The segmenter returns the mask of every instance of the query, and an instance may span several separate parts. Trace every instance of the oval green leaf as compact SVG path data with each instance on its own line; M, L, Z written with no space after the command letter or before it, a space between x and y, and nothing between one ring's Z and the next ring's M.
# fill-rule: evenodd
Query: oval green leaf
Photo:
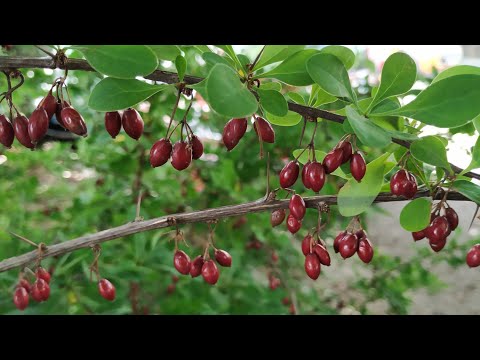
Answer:
M348 121L355 133L363 144L373 147L382 148L388 145L391 141L391 137L388 132L368 119L359 114L357 110L350 105L346 107L346 114Z
M476 184L466 180L456 180L453 185L453 188L471 200L479 205L480 205L480 187Z
M333 55L340 59L341 60L347 70L351 68L354 65L355 61L355 55L353 51L346 47L337 45L331 45L325 47L320 50L320 53L324 53Z
M265 112L265 115L268 121L272 124L280 126L294 126L298 124L301 120L302 116L297 113L290 111L288 111L286 115L281 117Z
M184 57L180 55L178 55L175 60L175 64L179 80L181 82L183 81L186 71L187 67L187 63Z
M275 90L264 90L258 89L257 93L260 99L260 103L264 110L269 113L281 117L287 115L288 110L288 106L287 102L281 93Z
M253 70L255 71L264 67L271 64L281 61L285 59L296 52L302 50L306 45L266 45L264 50L259 60L255 66Z
M263 90L272 90L281 91L282 89L282 84L279 82L270 81L270 82L261 83L261 87L259 87Z
M434 79L433 78L432 84L449 77L458 75L467 74L480 75L480 67L473 66L469 65L458 65L460 66L455 66L447 69L438 74Z
M428 226L430 222L431 202L429 199L422 198L418 198L414 200L409 202L402 210L400 216L400 223L403 228L408 231L411 232L419 231L424 229Z
M206 52L201 55L203 60L205 61L208 67L212 67L218 63L224 64L230 67L232 67L232 65L226 58L214 53L210 52Z
M410 151L413 157L418 160L431 165L441 167L446 169L452 171L449 163L447 159L446 150L444 145L441 140L434 136L427 136L413 142L410 147Z
M306 105L305 100L302 95L299 94L294 92L288 92L286 95L294 102L298 104L305 105Z
M176 57L179 55L181 55L181 51L177 45L148 45L148 46L156 55L159 60L175 61Z

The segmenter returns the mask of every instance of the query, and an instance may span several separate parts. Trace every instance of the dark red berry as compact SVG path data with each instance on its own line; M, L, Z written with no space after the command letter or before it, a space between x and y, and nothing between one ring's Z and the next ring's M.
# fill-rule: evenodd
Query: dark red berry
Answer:
M202 276L206 282L212 285L216 284L218 280L219 276L219 272L217 267L214 261L212 260L207 260L202 267Z
M101 279L98 283L98 288L100 295L104 298L109 301L113 301L115 298L116 294L116 290L114 286L109 280L105 279Z
M50 292L50 288L48 283L44 280L40 278L37 278L37 279L34 283L31 289L31 294L33 299L38 302L45 301L49 298Z
M35 110L30 117L28 123L28 133L31 140L34 145L41 139L45 136L48 130L49 122L47 113L44 109L40 108Z
M319 277L321 270L321 266L320 261L318 257L315 253L310 253L306 255L304 264L305 270L307 274L311 279L315 280Z
M338 253L339 251L339 244L341 239L343 239L343 237L347 235L347 232L345 231L341 231L334 240L333 246L335 253Z
M254 128L257 133L259 135L263 142L272 143L276 142L275 141L275 133L270 123L264 119L260 117L256 117L254 124Z
M342 149L343 155L342 160L342 164L346 163L347 162L351 159L352 155L352 146L350 142L349 141L345 141L341 143L342 144L338 147Z
M309 234L304 237L304 238L301 245L302 251L305 256L309 254L311 251L310 244L312 243L313 239L311 235Z
M284 220L286 216L286 213L284 209L279 209L277 210L276 210L271 213L270 220L272 227L275 227L281 224Z
M299 220L302 220L306 212L305 202L301 196L297 194L296 194L291 197L289 204L290 214L292 215Z
M390 189L393 194L399 196L403 196L409 199L413 198L417 191L417 182L415 176L411 173L403 169L401 169L395 173L392 177L390 181Z
M480 264L480 244L476 244L478 245L473 246L468 252L466 256L466 262L468 266L472 268L474 267L478 267Z
M18 285L17 283L17 287L22 287L26 289L28 293L29 292L30 292L31 287L30 284L27 279L23 278L21 280L20 278Z
M84 120L80 113L72 107L64 107L61 111L60 115L63 123L66 129L73 133L77 135L87 137L87 128Z
M357 237L353 234L351 233L347 233L339 242L339 251L341 255L344 259L348 258L354 255L358 248L358 241Z
M284 297L282 300L282 304L286 306L290 305L291 301L289 297Z
M421 231L413 232L412 231L412 236L415 241L418 241L424 238L425 238L425 230L419 230Z
M324 246L320 244L316 244L313 248L313 252L317 255L319 259L321 264L326 266L330 266L331 262L331 260L328 252Z
M133 139L138 140L142 134L144 129L144 123L142 118L137 110L130 108L125 110L122 117L122 125L126 133Z
M170 283L167 287L167 293L170 294L174 293L176 288L176 285L174 283Z
M17 287L14 292L13 301L15 305L18 309L22 311L28 306L29 300L29 295L27 290L23 287Z
M105 128L112 138L115 138L119 133L121 129L122 123L121 117L119 112L117 111L114 111L110 112L106 112L105 115Z
M283 188L288 188L295 184L299 174L299 166L297 161L296 160L292 160L284 166L280 173L279 177L280 181L280 186Z
M415 195L417 192L417 185L416 178L410 172L411 177L410 178L411 180L413 176L413 180L408 181L405 186L403 196L407 198L408 199L412 199Z
M357 182L360 182L363 178L365 174L366 170L366 164L362 154L358 152L355 152L352 156L352 157L350 161L350 168L352 176L356 179Z
M446 244L446 237L437 242L433 242L432 240L429 240L429 244L432 249L436 252L438 252L442 250Z
M447 218L444 216L436 217L426 229L425 231L426 237L431 241L429 242L435 243L443 241L448 236L449 232L449 224Z
M313 191L318 193L323 187L325 182L326 177L324 168L322 164L315 161L309 165L307 173L307 180L310 186L310 187Z
M362 238L367 236L365 231L362 229L358 230L355 234L355 235L359 241Z
M287 227L289 231L293 234L294 234L300 230L301 226L301 221L296 218L291 214L289 214L287 218Z
M171 155L172 151L172 145L169 139L163 138L154 143L150 151L150 163L152 167L156 167L161 166L167 162Z
M174 144L172 153L171 162L172 165L175 169L180 171L186 169L190 164L192 160L192 151L191 146L187 143L183 141L180 141Z
M172 275L172 281L173 283L177 283L178 282L180 278L176 275Z
M232 119L227 122L224 128L223 133L223 141L228 151L232 150L238 143L245 133L247 128L247 118L239 118L235 119Z
M10 121L4 115L0 115L0 143L5 146L5 147L10 148L14 140L14 130L12 125Z
M62 127L66 129L66 127L61 117L61 110L62 112L63 108L70 107L70 104L66 101L64 100L63 102L57 101L56 114L56 118L58 122Z
M372 259L374 254L374 250L372 245L368 238L364 237L359 240L358 245L357 253L359 258L365 263L369 263Z
M37 108L41 108L45 110L47 114L48 118L49 121L56 112L57 106L57 102L56 98L52 95L52 91L50 90L46 97L44 97L37 107Z
M445 211L445 215L447 219L451 230L453 231L457 228L459 223L459 219L457 214L455 210L452 208L447 208Z
M15 135L15 136L20 143L24 146L28 148L33 149L34 145L31 141L28 131L28 119L24 116L17 116L14 120L13 127Z
M231 267L232 262L232 258L230 254L224 250L215 249L215 258L220 265L224 267Z
M329 152L325 157L323 161L323 166L327 175L333 172L342 164L343 158L343 151L340 147Z
M190 274L192 278L194 278L198 276L202 273L202 268L204 264L204 260L202 255L198 255L191 263Z
M310 189L311 187L309 179L307 175L308 174L308 170L309 166L311 163L310 159L303 167L302 172L302 183L304 184L305 188Z
M269 286L271 290L275 290L277 287L281 285L281 280L274 276L271 276L269 279Z
M204 149L203 145L199 138L195 135L194 135L190 138L192 150L192 158L196 160L197 159L198 159L203 155Z
M35 272L36 277L42 279L48 283L50 283L51 276L49 272L42 267L38 267Z
M181 274L186 275L190 273L191 266L191 262L189 257L185 252L181 250L177 250L174 255L174 266Z

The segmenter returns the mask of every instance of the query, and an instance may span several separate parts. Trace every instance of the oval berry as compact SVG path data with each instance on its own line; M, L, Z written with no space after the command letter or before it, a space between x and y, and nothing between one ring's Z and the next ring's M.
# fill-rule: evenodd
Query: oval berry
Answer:
M198 255L191 263L190 274L192 278L194 278L198 276L202 273L202 269L204 262L203 256L202 255Z
M277 287L281 285L281 280L274 276L271 276L269 279L269 286L271 290L275 290Z
M83 118L77 110L72 107L64 107L62 110L60 115L63 123L66 129L75 134L81 136L86 137L88 132L86 124Z
M319 277L321 270L321 266L320 261L316 254L314 253L310 253L306 255L304 264L305 270L307 274L311 279L315 280Z
M110 112L106 112L105 115L105 128L112 138L114 138L118 135L120 131L122 126L122 122L120 114L118 111L114 111Z
M478 244L477 244L469 250L466 256L466 262L468 266L472 268L474 267L478 267L480 264L480 248Z
M34 110L29 119L28 124L28 133L31 140L34 145L41 139L45 136L48 130L49 123L48 116L45 110L41 108Z
M180 142L175 143L173 147L171 161L172 166L177 170L181 171L187 168L190 164L192 160L192 151L190 145L183 141L178 141Z
M300 195L296 194L291 197L289 204L290 214L292 215L299 220L302 220L306 212L306 208L305 203L303 199Z
M98 283L98 288L100 295L104 298L109 301L113 301L115 298L116 294L116 290L114 286L109 280L105 279L101 279Z
M429 240L429 244L433 251L438 252L442 250L446 244L446 238L444 238L436 242L434 242L431 240Z
M309 165L307 173L307 178L310 185L310 187L313 191L318 193L323 187L325 182L326 177L324 168L321 163L314 161Z
M17 287L21 287L25 288L27 292L30 292L31 287L30 284L27 279L23 278L21 280L20 278L18 285L17 283Z
M289 214L287 218L287 227L289 231L293 234L294 234L300 230L301 226L301 221L296 218L291 214Z
M281 224L284 220L286 216L286 214L285 209L279 209L277 210L276 210L271 213L270 220L272 227L275 227Z
M368 238L364 237L363 236L358 243L358 248L357 253L359 258L365 263L369 263L372 259L374 254L374 250L372 245Z
M203 155L204 149L203 145L199 138L195 135L194 135L190 138L192 150L192 158L196 160L200 158Z
M343 141L339 147L340 149L341 147L343 154L342 161L342 165L343 164L347 162L351 159L352 155L352 146L350 142L348 141Z
M350 168L352 176L356 179L357 182L361 182L365 174L366 170L366 164L362 154L358 152L355 152L352 156L351 160L350 161Z
M413 232L412 231L412 236L415 241L418 241L424 238L425 238L425 231L423 230L419 230L421 231Z
M257 133L260 137L263 142L272 143L276 142L275 141L275 133L273 128L269 122L264 119L260 117L256 117L254 124L254 128Z
M185 252L181 250L177 250L174 255L174 267L175 267L177 271L184 275L185 275L189 274L191 267L191 262L189 257Z
M316 244L313 248L313 252L317 255L319 259L321 264L326 266L330 266L331 262L331 260L329 254L327 250L324 246L320 244Z
M38 267L35 272L36 277L42 279L48 283L50 283L51 276L49 272L45 269L42 267Z
M390 182L390 189L393 195L402 196L403 194L405 185L408 181L408 175L406 170L402 169L398 171L391 177Z
M28 306L29 302L29 295L27 291L24 287L17 287L14 292L13 301L15 305L18 309L22 311Z
M143 120L138 111L132 108L128 108L130 109L125 110L122 117L122 125L126 133L133 139L138 140L141 136L143 132L144 128L144 124Z
M49 121L56 112L57 106L57 102L56 98L52 95L52 91L50 90L46 97L44 97L38 105L37 108L41 108L45 110L47 114L48 118Z
M323 166L327 175L335 171L342 163L344 155L343 156L343 151L340 147L329 152L325 157L323 161Z
M212 260L206 260L202 267L202 276L206 282L212 285L216 284L218 280L219 276L219 271L214 261Z
M0 115L0 143L5 146L5 147L10 148L14 140L14 131L13 127L11 123L7 118L6 116L2 115Z
M154 143L150 151L150 163L153 168L164 165L169 159L171 155L173 147L169 139L163 138Z
M311 163L310 159L303 167L302 172L302 183L304 184L305 188L310 189L311 187L308 176L307 175L309 166Z
M216 260L221 266L226 267L231 267L232 262L232 258L230 254L224 250L215 249L215 258Z
M284 166L280 173L279 177L280 181L280 186L283 188L288 188L294 185L298 177L299 173L299 166L297 161L296 160L292 160Z
M46 301L49 297L50 293L50 288L48 283L44 280L40 278L37 278L37 279L34 283L31 289L31 294L33 299L38 302Z
M348 233L339 241L339 252L341 256L345 259L350 257L354 255L358 248L358 240L357 238L354 234Z
M452 231L456 229L458 227L459 221L458 215L454 209L452 208L447 208L445 211L445 217L447 218L450 228Z
M56 113L56 117L57 121L62 127L66 129L66 127L61 117L61 111L65 108L70 107L70 104L66 101L64 100L63 102L57 101Z
M15 136L20 143L24 146L28 148L33 149L34 145L31 141L28 131L28 119L24 116L17 116L14 120L13 127Z
M334 240L333 246L335 253L338 253L339 251L339 244L343 237L347 235L347 232L345 231L343 231L339 233Z
M428 239L433 243L441 242L448 236L449 232L449 224L447 218L444 216L439 216L434 219L430 225L426 229L425 233Z
M247 118L236 118L228 121L225 126L223 132L223 137L222 135L223 142L226 147L228 151L232 150L238 143L245 133L247 128Z
M311 235L309 234L304 237L304 238L301 245L302 251L305 256L311 253L310 244L312 243L313 239Z

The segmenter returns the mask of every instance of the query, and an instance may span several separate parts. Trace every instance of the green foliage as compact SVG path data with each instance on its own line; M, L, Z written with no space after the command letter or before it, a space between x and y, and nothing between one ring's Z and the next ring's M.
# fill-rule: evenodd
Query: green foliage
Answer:
M348 122L359 139L364 145L375 147L382 148L386 146L390 143L391 139L387 131L380 127L370 120L362 116L351 106L346 106L346 113Z
M426 228L430 222L431 205L431 201L427 199L423 198L417 198L408 203L402 210L400 217L400 223L402 227L406 230L411 232L418 231L422 230Z
M446 151L445 147L437 136L427 136L413 142L410 148L411 153L417 160L452 171L447 159Z

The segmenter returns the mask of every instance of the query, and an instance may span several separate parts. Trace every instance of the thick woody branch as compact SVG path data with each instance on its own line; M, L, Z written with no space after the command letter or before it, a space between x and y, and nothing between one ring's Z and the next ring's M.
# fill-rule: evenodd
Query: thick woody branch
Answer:
M175 224L185 224L203 222L253 213L268 211L289 207L289 200L276 200L266 202L262 199L256 201L242 204L177 214L169 215L149 220L133 222L128 223L121 226L109 229L93 234L87 235L71 240L62 243L49 246L42 254L42 258L62 255L79 249L86 248L111 240L146 231L175 226ZM38 256L38 251L32 251L19 256L10 258L0 262L0 273L14 268L24 266L36 260ZM334 206L337 202L337 196L314 196L304 198L307 207L316 209L320 203L325 203ZM404 198L395 196L389 193L381 193L376 197L375 202L384 202L405 201ZM460 193L451 191L448 195L449 200L471 201ZM414 197L429 197L428 191L420 191Z

